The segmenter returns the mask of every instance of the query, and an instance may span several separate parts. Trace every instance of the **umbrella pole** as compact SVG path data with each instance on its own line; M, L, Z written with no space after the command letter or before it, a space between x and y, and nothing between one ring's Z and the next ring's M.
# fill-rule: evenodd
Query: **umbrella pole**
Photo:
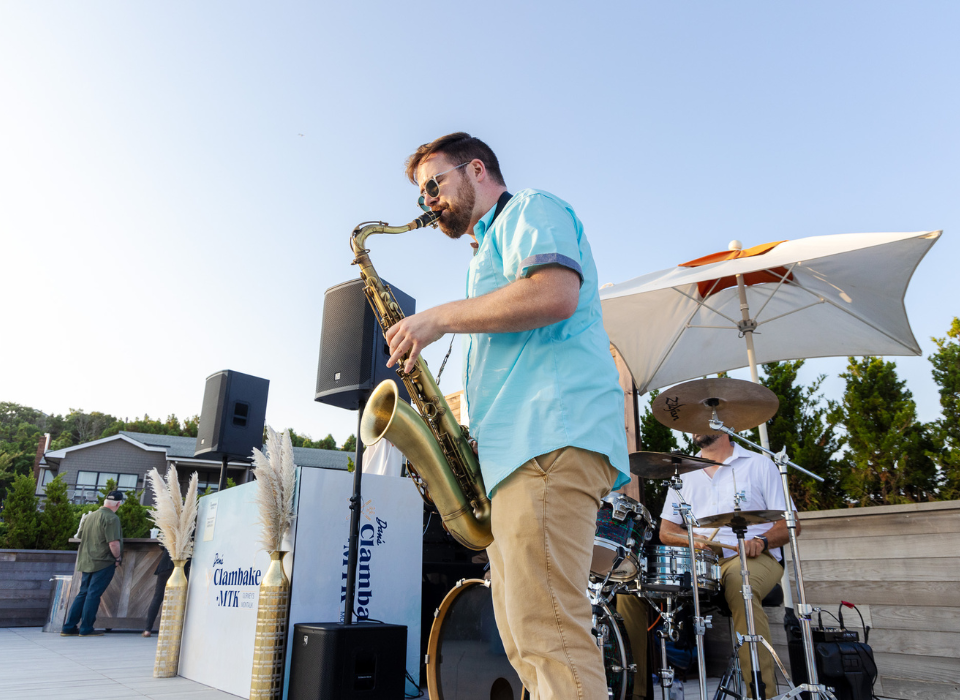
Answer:
M742 319L738 326L746 341L748 361L752 382L760 384L755 353L753 333L757 326L756 321L750 318L749 305L747 300L745 286L742 275L736 275ZM781 580L781 586L784 596L784 609L793 609L793 599L788 570L784 566L784 573ZM766 451L770 449L766 423L761 423L758 427L761 445Z

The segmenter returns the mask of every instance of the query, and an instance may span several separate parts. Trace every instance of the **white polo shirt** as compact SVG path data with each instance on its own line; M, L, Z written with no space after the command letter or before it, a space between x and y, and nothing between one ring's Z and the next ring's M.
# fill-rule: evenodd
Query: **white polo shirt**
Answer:
M780 474L772 460L763 455L747 450L735 443L733 447L733 453L710 478L704 469L682 475L683 484L681 494L684 500L691 505L694 516L698 518L733 511L735 507L734 496L735 491L746 492L746 498L739 503L742 510L785 510L785 502ZM672 507L679 502L673 489L668 489L661 518L683 526L682 518ZM736 555L736 536L729 527L722 527L714 538L717 542L733 545L734 549L723 548L724 557ZM748 526L745 538L750 539L769 530L774 525L766 523ZM714 528L694 528L694 533L707 538ZM771 555L780 560L780 552L778 548L769 550Z

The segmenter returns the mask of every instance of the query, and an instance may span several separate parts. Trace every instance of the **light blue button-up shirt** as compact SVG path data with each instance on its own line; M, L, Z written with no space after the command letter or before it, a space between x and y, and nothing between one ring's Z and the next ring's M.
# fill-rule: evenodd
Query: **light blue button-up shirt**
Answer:
M570 205L546 192L528 189L516 193L494 222L495 206L473 228L479 245L468 269L466 291L468 299L487 294L530 274L540 265L559 264L576 271L581 279L578 307L569 319L537 329L513 333L475 333L464 336L464 381L472 436L478 440L481 469L489 496L503 479L528 460L568 445L604 454L620 474L614 489L630 481L624 419L624 398L602 320L595 263L581 223Z

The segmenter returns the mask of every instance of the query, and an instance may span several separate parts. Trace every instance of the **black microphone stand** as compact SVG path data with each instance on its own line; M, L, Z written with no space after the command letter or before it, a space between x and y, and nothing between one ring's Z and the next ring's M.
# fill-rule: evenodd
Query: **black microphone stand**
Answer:
M361 501L362 462L364 449L360 436L360 428L367 397L363 397L358 410L358 425L356 435L356 442L353 491L350 500L350 506L351 514L348 551L348 567L346 585L344 619L346 625L354 624L353 617L353 610L355 594L358 553Z

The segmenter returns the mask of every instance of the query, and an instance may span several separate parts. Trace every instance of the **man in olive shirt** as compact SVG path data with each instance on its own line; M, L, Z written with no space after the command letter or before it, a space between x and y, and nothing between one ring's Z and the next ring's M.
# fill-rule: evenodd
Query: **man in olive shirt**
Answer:
M101 597L111 582L116 568L120 566L122 553L122 528L116 513L124 498L123 492L116 490L107 494L103 507L84 518L80 533L81 541L77 557L77 569L82 575L80 589L72 605L61 632L61 636L102 636L103 632L95 631L94 626Z

